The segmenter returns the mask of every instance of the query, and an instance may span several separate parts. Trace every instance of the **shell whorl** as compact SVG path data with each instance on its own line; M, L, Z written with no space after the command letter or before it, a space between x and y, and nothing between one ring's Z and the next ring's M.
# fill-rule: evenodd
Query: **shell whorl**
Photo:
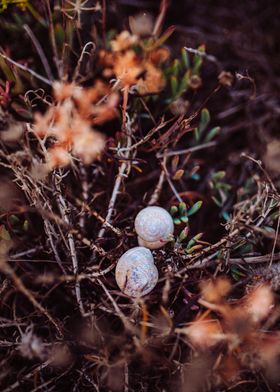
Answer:
M174 226L172 218L170 214L164 209L160 207L156 206L151 206L145 208L138 213L135 220L135 229L139 237L145 242L151 243L159 241L158 246L156 244L155 248L163 246L167 239L174 231Z
M158 271L154 263L152 254L147 248L141 247L135 247L124 253L119 260L116 267L116 281L121 290L130 297L139 297L147 294L156 286L158 279Z

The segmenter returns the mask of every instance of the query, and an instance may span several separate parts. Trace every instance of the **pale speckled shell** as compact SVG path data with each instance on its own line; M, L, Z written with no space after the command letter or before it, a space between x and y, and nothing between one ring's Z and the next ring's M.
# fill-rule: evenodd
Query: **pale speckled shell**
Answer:
M174 230L174 226L172 218L170 214L164 209L160 207L156 206L151 206L145 208L138 213L135 220L135 229L139 237L144 241L142 243L145 247L144 242L151 243L151 246L147 246L151 249L155 249L164 246L168 237L173 234ZM152 243L155 243L154 246Z
M154 260L151 252L147 248L141 247L136 247L129 250L122 255L117 264L115 276L116 276L116 281L121 290L127 295L131 297L140 297L149 293L155 286L158 280L158 270L154 264Z

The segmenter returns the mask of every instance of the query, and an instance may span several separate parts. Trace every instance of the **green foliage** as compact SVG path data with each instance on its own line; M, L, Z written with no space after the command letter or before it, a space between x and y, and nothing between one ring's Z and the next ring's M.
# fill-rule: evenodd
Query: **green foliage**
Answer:
M200 54L195 54L193 62L192 74L194 75L198 75L200 71L203 61L203 56L199 55ZM205 45L202 45L197 48L198 52L205 53Z
M220 208L222 208L225 204L230 195L231 185L225 182L224 179L226 173L223 171L219 171L212 174L210 179L209 181L209 185L213 193L212 198L216 205ZM224 213L224 217L227 221L229 217L229 215Z
M201 207L203 203L202 201L199 201L195 203L190 209L187 213L188 216L194 215Z
M196 55L191 63L187 51L183 48L181 52L181 57L174 60L172 64L164 71L165 73L166 79L170 81L170 93L168 97L168 102L171 103L182 96L188 90L191 77L195 75L198 76L200 71L201 66L203 62L203 57ZM198 50L203 51L202 47L199 47Z
M205 130L206 130L209 124L211 119L210 114L207 108L203 108L200 115L199 125L194 129L195 140L197 143L202 141L205 142L209 142L214 138L217 136L220 131L220 127L216 127L212 128L208 131L207 131L205 135Z
M193 215L198 212L201 207L203 202L201 201L197 201L190 209L186 209L188 208L184 202L180 202L178 207L173 205L170 209L170 213L173 218L174 223L175 225L179 225L182 223L186 223L189 221L189 217Z
M198 244L198 242L201 238L203 234L204 233L199 233L193 237L187 244L186 248L184 249L185 253L190 254L194 252L196 250L198 250L202 248L202 245L200 244Z

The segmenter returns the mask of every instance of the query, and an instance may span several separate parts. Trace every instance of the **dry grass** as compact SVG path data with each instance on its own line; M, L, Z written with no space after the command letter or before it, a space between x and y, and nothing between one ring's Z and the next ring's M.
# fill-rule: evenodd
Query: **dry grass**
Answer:
M195 4L185 26L176 5L163 0L157 8L147 3L145 7L150 13L143 15L141 5L136 1L97 2L96 1L26 2L26 7L7 4L7 8L0 16L0 213L0 379L1 391L180 391L184 392L240 390L253 391L279 389L279 237L279 167L274 163L279 161L276 127L279 119L279 106L273 92L279 80L269 62L274 50L274 18L268 36L264 34L258 11L262 4L240 6L233 16L228 5ZM128 249L138 244L133 221L142 207L157 204L172 213L176 229L174 237L167 245L153 253L159 273L159 283L148 296L136 299L127 298L118 288L114 276L116 261ZM257 27L251 30L252 41L258 36L258 46L251 51L241 43L248 28L241 23L250 9ZM221 34L222 27L230 29L234 20L236 24L229 39ZM213 20L218 17L224 19L219 27ZM23 43L13 39L21 34ZM184 3L181 11L188 11L188 5Z

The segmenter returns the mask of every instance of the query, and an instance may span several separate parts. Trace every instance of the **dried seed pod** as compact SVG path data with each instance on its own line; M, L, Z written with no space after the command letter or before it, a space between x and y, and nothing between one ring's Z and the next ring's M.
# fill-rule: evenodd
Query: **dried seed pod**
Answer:
M172 218L170 214L164 209L160 207L156 206L151 206L145 208L138 213L135 220L135 229L138 235L138 244L144 246L150 249L156 249L161 247L165 245L168 241L168 237L173 234L174 226Z
M143 247L134 247L123 254L117 263L115 277L116 275L116 281L121 290L127 295L131 297L140 297L149 293L155 286L158 280L158 271L154 263L154 259L150 250Z

